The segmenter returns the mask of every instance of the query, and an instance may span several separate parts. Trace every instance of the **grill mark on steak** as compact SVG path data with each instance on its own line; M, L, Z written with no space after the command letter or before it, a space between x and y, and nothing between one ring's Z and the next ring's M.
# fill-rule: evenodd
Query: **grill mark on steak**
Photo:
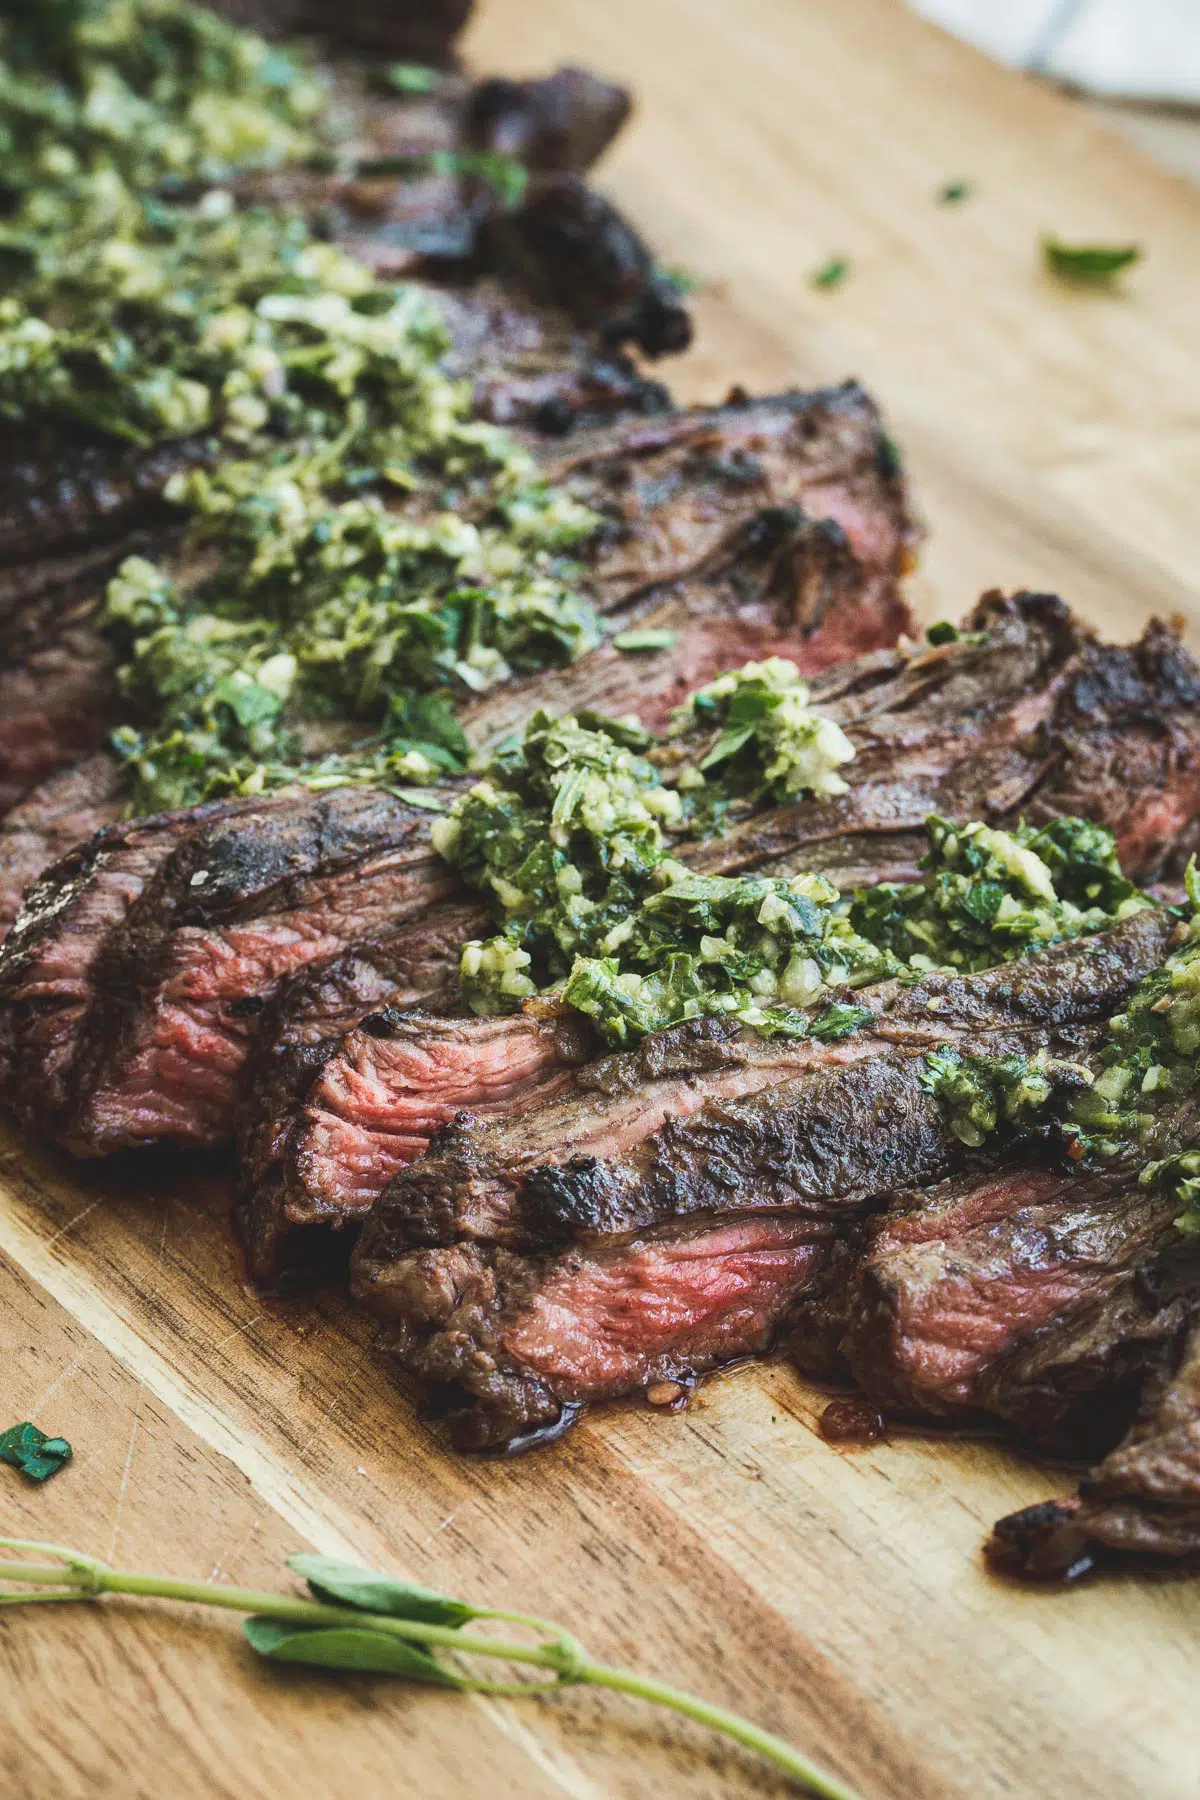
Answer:
M1179 1338L1173 1355L1148 1379L1138 1416L1123 1441L1081 1482L1078 1496L1043 1503L1002 1518L993 1529L987 1548L989 1559L999 1569L1041 1579L1071 1578L1103 1559L1145 1555L1179 1560L1194 1558L1200 1550L1200 1324L1195 1323L1199 1270L1192 1252L1187 1309L1193 1322Z
M456 879L428 845L428 816L379 790L343 789L324 794L300 793L269 800L190 832L172 853L106 944L95 970L95 1003L89 1011L72 1078L72 1113L64 1140L76 1154L91 1155L160 1139L200 1146L220 1144L230 1132L237 1083L262 1007L283 978L304 965L417 916L456 892Z
M21 450L22 460L6 460L7 502L0 514L0 565L33 562L44 556L58 556L68 547L109 543L170 512L162 494L170 475L212 460L209 440L183 439L146 450L106 445L72 445L54 428L46 428L33 460L24 460L25 435L18 439L14 430L7 435L7 448Z
M20 804L13 808L0 826L0 940L16 918L26 886L70 848L105 825L115 822L123 809L126 781L123 767L111 754L99 753L72 767L58 772L33 789Z
M637 1391L661 1380L689 1381L717 1367L767 1350L796 1295L820 1267L833 1232L828 1220L764 1215L740 1221L703 1222L623 1244L524 1259L495 1246L467 1244L410 1252L389 1265L361 1297L387 1324L382 1344L419 1377L448 1392L452 1438L459 1449L516 1451L558 1433L575 1420L582 1406Z
M698 1020L648 1037L636 1050L603 1058L581 1070L561 1096L510 1121L461 1120L438 1136L427 1155L395 1181L375 1210L358 1254L367 1261L410 1247L470 1237L522 1246L592 1233L640 1229L689 1210L797 1204L841 1178L847 1199L896 1184L897 1167L910 1185L921 1157L937 1172L937 1158L957 1154L912 1059L937 1044L990 1042L1014 1032L1025 1045L1053 1033L1063 1049L1073 1050L1072 1034L1112 1015L1169 950L1174 919L1148 910L1111 930L975 976L930 974L914 985L888 983L842 996L874 1012L874 1024L840 1043L763 1038L724 1019ZM800 1187L789 1190L786 1158L794 1144L810 1159L790 1172ZM855 1123L886 1111L869 1142Z

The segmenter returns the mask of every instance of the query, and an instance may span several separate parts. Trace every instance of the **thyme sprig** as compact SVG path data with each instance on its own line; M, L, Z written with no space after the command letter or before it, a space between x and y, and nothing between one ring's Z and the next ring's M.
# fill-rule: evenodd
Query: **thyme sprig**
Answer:
M785 1741L737 1714L651 1678L594 1661L573 1635L551 1622L519 1612L474 1606L418 1586L312 1554L294 1555L287 1565L307 1583L309 1598L116 1569L82 1552L48 1543L1 1537L0 1548L17 1555L0 1559L0 1606L102 1599L107 1594L147 1597L219 1607L247 1614L243 1628L251 1648L266 1659L347 1671L382 1674L489 1696L520 1697L543 1695L567 1686L588 1685L625 1693L679 1713L755 1751L819 1800L858 1800L852 1790ZM493 1659L543 1672L540 1679L494 1681L470 1672L463 1658ZM481 1620L507 1624L532 1634L532 1639L487 1636L466 1628ZM50 1563L17 1561L23 1555L51 1559Z

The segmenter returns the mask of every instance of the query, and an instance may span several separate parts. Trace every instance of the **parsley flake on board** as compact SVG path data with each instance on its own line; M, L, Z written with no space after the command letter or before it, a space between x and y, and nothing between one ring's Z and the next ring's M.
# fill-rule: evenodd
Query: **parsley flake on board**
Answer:
M31 1422L25 1421L0 1433L0 1461L18 1469L30 1479L39 1483L44 1482L59 1471L72 1456L72 1447L66 1439L47 1435Z
M817 290L830 290L841 286L850 272L851 264L847 257L833 257L810 275L810 285Z
M1073 284L1099 286L1109 283L1119 274L1139 262L1143 253L1139 245L1068 244L1052 235L1042 237L1042 254L1047 269L1058 278Z

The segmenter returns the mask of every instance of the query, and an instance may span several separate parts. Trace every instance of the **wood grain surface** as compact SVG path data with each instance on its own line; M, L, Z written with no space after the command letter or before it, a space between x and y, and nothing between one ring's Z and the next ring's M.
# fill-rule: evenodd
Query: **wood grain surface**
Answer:
M42 1490L0 1469L0 1528L182 1576L275 1584L286 1553L307 1545L488 1601L559 1616L598 1654L683 1683L788 1735L858 1784L867 1800L1192 1800L1200 1790L1193 1699L1200 1588L1185 1581L1112 1579L1057 1596L998 1584L983 1571L978 1546L992 1518L1070 1481L987 1443L905 1439L839 1453L814 1430L824 1398L777 1364L713 1380L678 1418L619 1408L586 1421L563 1445L508 1464L451 1457L372 1347L372 1328L337 1299L265 1305L246 1285L227 1231L228 1186L221 1169L148 1161L79 1169L8 1135L0 1139L0 1413L71 1437L76 1460ZM631 81L640 109L602 177L663 253L701 278L699 346L667 375L688 398L859 374L886 404L931 533L914 591L926 617L960 611L985 584L1055 586L1115 635L1134 635L1148 612L1181 613L1200 643L1195 567L1200 445L1200 192L1154 167L1062 99L989 65L886 0L484 0L469 50L479 67L520 73L576 60ZM574 1693L541 1705L488 1702L253 1666L231 1623L145 1605L105 1621L93 1607L50 1609L0 1620L0 1791L23 1800L389 1797L407 1791L454 1800L627 1800L772 1795L786 1790L751 1759L623 1701ZM1148 257L1119 294L1081 296L1051 286L1037 262L1039 231L1143 241ZM815 292L808 275L835 253L853 262L841 289ZM963 206L938 206L935 190L955 176L975 184Z

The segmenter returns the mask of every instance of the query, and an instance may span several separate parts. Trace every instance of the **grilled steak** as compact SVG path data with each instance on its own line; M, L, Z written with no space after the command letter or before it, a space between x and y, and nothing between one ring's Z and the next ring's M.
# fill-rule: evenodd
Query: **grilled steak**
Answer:
M813 1332L819 1352L835 1347L870 1401L899 1416L938 1420L991 1417L1005 1423L1027 1439L1072 1454L1094 1454L1111 1443L1129 1417L1143 1374L1179 1330L1179 1302L1160 1302L1142 1279L1174 1241L1178 1204L1138 1189L1136 1173L1126 1166L1087 1176L1028 1167L946 1181L924 1193L900 1198L886 1215L865 1225L865 1242L842 1260L840 1283L803 1305L794 1347L802 1366L825 1375L805 1341Z
M1076 813L1114 829L1123 866L1137 880L1182 867L1196 843L1200 810L1200 670L1171 630L1153 621L1131 648L1101 645L1061 601L1050 595L985 596L962 626L970 640L835 669L813 684L814 703L839 722L856 746L851 790L839 799L751 816L688 859L701 872L730 874L747 867L776 873L811 870L827 873L843 887L861 884L860 877L912 880L925 845L923 822L930 812L1003 824Z
M852 1202L912 1181L922 1166L938 1174L955 1151L935 1103L920 1085L921 1053L942 1043L991 1041L1004 1034L1070 1034L1108 1017L1167 952L1175 921L1149 910L1109 931L976 976L930 974L914 986L886 983L851 996L876 1015L874 1024L839 1042L762 1038L726 1019L699 1020L650 1036L635 1050L609 1056L582 1069L562 1096L509 1122L462 1119L390 1188L372 1218L362 1249L364 1264L412 1247L471 1237L522 1247L600 1233L641 1230L686 1212L816 1204L837 1194ZM867 1136L853 1127L855 1116L876 1118L880 1130Z
M210 1147L230 1135L238 1079L265 1003L287 974L418 916L455 893L456 881L428 844L427 815L379 790L343 789L278 797L193 829L160 868L107 942L94 972L95 992L75 1062L67 1143L76 1154L91 1155L160 1139Z
M452 1381L463 1407L456 1429L461 1442L494 1445L549 1427L561 1409L631 1391L629 1371L648 1369L647 1379L680 1379L765 1344L822 1269L844 1223L903 1184L933 1181L971 1160L923 1084L921 1047L958 1038L997 1054L1046 1046L1061 1054L1088 1042L1084 1028L1121 1001L1163 953L1171 922L1149 915L1107 934L1108 941L1065 945L1022 964L972 977L931 976L917 988L892 990L876 1027L837 1045L762 1046L777 1060L767 1084L741 1098L705 1098L705 1092L739 1092L733 1057L712 1077L722 1035L707 1025L701 1039L708 1074L694 1086L682 1072L690 1026L667 1034L673 1085L644 1095L645 1061L660 1045L608 1060L609 1107L591 1096L598 1142L615 1128L639 1137L643 1105L653 1128L670 1094L672 1116L661 1130L617 1156L564 1156L573 1145L561 1119L569 1107L577 1132L587 1113L580 1077L567 1099L491 1125L460 1121L392 1184L366 1223L353 1259L353 1291L389 1325L389 1342L407 1368L430 1380ZM725 1293L726 1255L737 1260L747 1244L774 1270L752 1315L761 1340L730 1352L723 1325L712 1326L704 1295ZM531 1168L529 1144L541 1148L557 1126L556 1160ZM646 1311L630 1295L647 1270ZM746 1061L740 1078L753 1084L754 1063Z
M833 1235L832 1221L813 1216L785 1217L764 1213L738 1221L699 1221L665 1234L526 1258L492 1246L466 1244L409 1253L382 1269L367 1298L370 1309L387 1323L383 1343L405 1367L442 1391L453 1440L460 1449L517 1451L563 1432L584 1405L666 1382L685 1384L711 1369L768 1349L791 1303L821 1266Z
M259 1220L271 1214L274 1257L285 1248L289 1261L300 1258L306 1271L329 1277L305 1242L317 1235L317 1251L330 1232L353 1232L396 1172L423 1153L432 1135L465 1108L480 1116L508 1116L549 1099L569 1083L572 1070L592 1053L592 1038L584 1020L574 1013L534 1008L515 1019L476 1019L400 1011L394 1001L386 1010L370 1014L335 1043L326 1045L323 1063L307 1083L302 1105L280 1122L284 1135L267 1181L259 1181L245 1210ZM266 1254L250 1265L257 1279L271 1279L276 1271Z
M262 1284L276 1284L291 1265L307 1263L327 1250L326 1233L308 1231L291 1215L284 1190L282 1156L296 1112L345 1033L370 1013L413 1004L446 988L455 975L461 943L485 927L485 917L475 907L449 905L379 941L360 944L287 980L265 1010L250 1058L236 1119L240 1179L237 1216L252 1276Z
M997 1522L989 1541L988 1554L995 1567L1037 1578L1067 1578L1085 1572L1094 1562L1115 1556L1150 1556L1177 1559L1194 1558L1200 1550L1200 1326L1193 1322L1161 1369L1148 1380L1138 1417L1125 1438L1080 1485L1077 1497L1028 1507ZM1200 1272L1192 1254L1186 1304L1194 1322Z
M97 992L97 971L104 948L157 870L191 834L214 820L232 817L249 803L215 802L201 808L108 826L63 855L28 889L18 919L0 947L0 1071L4 1076L6 1097L26 1123L50 1132L59 1128L67 1095L67 1079L85 1016Z
M119 817L123 808L124 780L122 766L110 755L99 753L46 779L12 810L0 826L0 939L17 915L25 887L44 869L74 845Z

